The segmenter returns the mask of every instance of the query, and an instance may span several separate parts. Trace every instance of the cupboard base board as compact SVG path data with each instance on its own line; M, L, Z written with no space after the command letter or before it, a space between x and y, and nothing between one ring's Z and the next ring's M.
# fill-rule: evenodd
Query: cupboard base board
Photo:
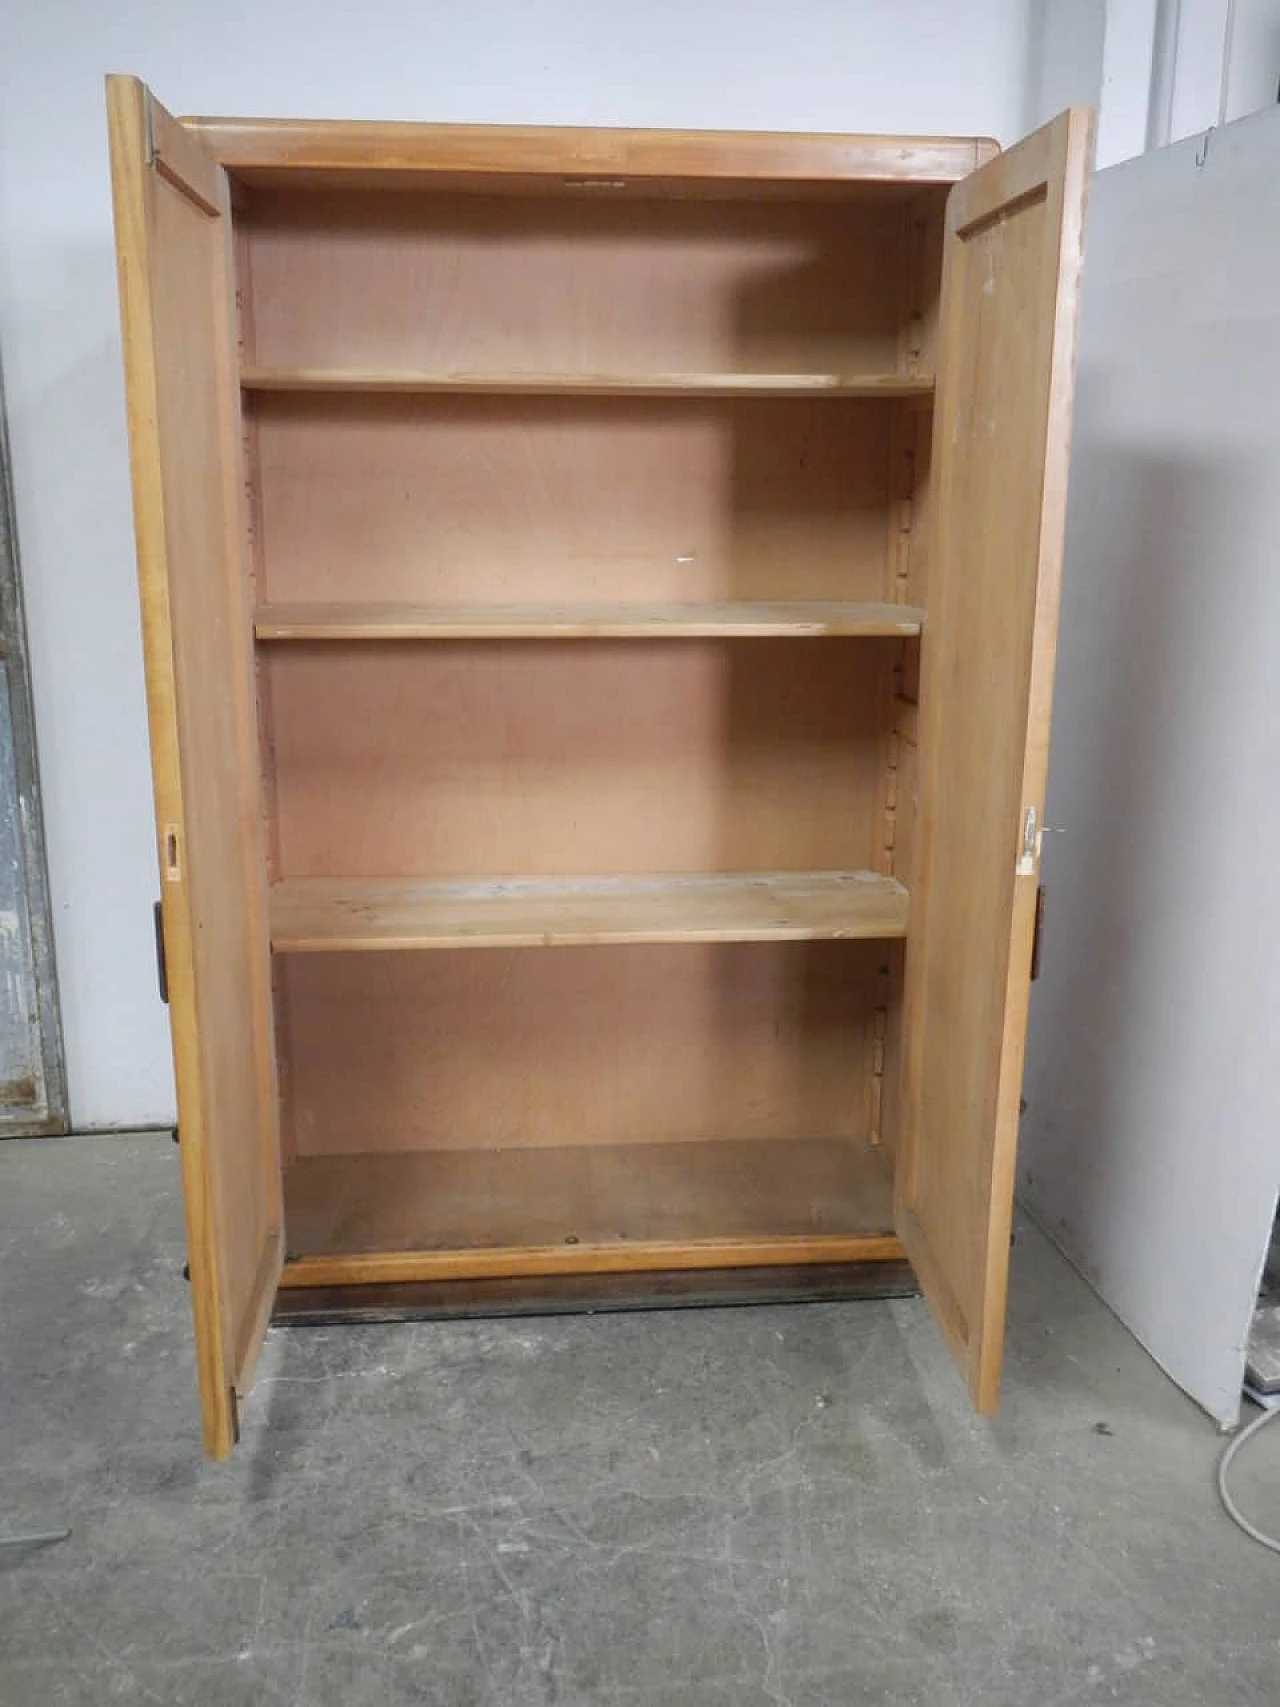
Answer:
M893 1230L892 1177L884 1154L868 1142L829 1138L422 1151L299 1158L285 1172L287 1251L283 1288L744 1268L899 1261L904 1253Z
M341 1286L288 1286L278 1293L271 1319L273 1326L319 1326L336 1323L458 1319L849 1301L917 1296L920 1290L914 1271L906 1261L867 1262L602 1275L553 1276Z

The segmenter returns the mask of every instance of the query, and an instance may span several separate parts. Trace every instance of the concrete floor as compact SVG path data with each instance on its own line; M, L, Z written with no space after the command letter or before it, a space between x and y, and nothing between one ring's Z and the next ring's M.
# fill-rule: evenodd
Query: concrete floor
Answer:
M235 1461L216 1467L200 1460L175 1151L165 1136L0 1144L0 1519L12 1525L72 1523L71 1541L38 1554L0 1556L0 1701L6 1706L127 1703L317 1707L526 1707L860 1707L870 1703L1031 1707L1119 1702L1148 1707L1273 1707L1280 1698L1280 1561L1248 1542L1219 1513L1211 1479L1219 1439L1036 1233L1024 1228L1017 1242L1004 1409L994 1424L976 1420L924 1304L903 1302L273 1333ZM1241 1469L1238 1487L1258 1519L1280 1528L1280 1424Z

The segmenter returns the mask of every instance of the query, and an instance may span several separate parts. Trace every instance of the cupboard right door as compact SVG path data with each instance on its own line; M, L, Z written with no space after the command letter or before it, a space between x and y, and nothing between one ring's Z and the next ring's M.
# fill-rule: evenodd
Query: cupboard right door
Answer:
M947 207L933 450L935 520L921 661L916 853L906 965L903 1121L897 1170L897 1228L981 1412L997 1407L1002 1359L1016 1143L1048 750L1085 201L1092 154L1093 114L1073 109L979 170L952 190Z

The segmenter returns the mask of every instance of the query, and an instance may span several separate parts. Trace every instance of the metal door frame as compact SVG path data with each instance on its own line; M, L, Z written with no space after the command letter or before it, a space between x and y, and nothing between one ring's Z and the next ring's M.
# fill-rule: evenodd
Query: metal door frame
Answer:
M6 668L20 820L19 827L33 971L32 1009L37 1021L44 1093L43 1109L0 1105L0 1137L61 1135L69 1130L68 1102L47 876L45 845L16 523L4 397L3 372L0 368L0 661Z

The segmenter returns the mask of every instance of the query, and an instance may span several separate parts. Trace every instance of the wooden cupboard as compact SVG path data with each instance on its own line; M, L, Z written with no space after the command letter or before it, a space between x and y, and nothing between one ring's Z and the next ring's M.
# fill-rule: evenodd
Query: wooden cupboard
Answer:
M111 77L108 96L163 914L206 1450L226 1455L272 1309L542 1306L867 1289L909 1260L984 1411L996 1405L1052 679L1090 115L1073 111L1004 154L980 140L173 119L134 78Z

